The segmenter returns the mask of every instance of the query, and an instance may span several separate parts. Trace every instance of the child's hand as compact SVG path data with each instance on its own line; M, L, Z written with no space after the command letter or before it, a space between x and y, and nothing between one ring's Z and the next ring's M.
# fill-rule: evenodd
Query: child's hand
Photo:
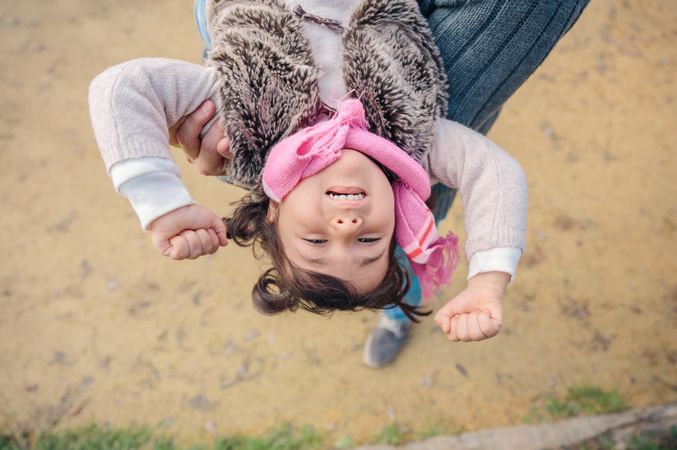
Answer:
M213 212L199 205L193 204L176 209L154 220L149 226L153 243L156 249L163 255L175 260L190 259L195 259L203 255L215 253L220 246L226 246L228 242L226 236L226 225Z
M434 321L443 331L451 341L461 341L466 342L483 340L495 336L500 331L503 316L502 299L505 288L510 278L509 273L499 272L488 272L478 274L470 279L466 288L441 308L434 317Z

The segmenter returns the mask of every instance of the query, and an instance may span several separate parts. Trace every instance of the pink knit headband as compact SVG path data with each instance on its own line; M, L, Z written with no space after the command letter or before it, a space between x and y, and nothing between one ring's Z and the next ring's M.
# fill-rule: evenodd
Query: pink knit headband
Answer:
M424 203L430 194L430 180L425 170L403 150L390 141L368 131L363 107L359 100L351 99L341 103L334 117L328 120L306 128L284 139L272 148L263 170L263 187L268 197L278 202L283 200L301 180L316 174L340 158L343 149L354 149L377 161L396 175L398 179L392 183L395 202L395 239L406 255L421 284L424 297L431 297L434 288L439 288L448 282L459 258L458 238L451 233L439 238L432 213Z

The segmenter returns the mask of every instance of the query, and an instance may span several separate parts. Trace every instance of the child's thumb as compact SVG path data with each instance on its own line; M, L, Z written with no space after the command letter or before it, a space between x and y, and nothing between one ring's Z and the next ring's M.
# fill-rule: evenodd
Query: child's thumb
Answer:
M450 301L445 304L436 314L434 318L434 322L440 327L445 334L449 333L451 326L450 322L453 315L453 307Z
M217 235L219 242L219 246L225 246L228 244L227 233L227 229L225 224L223 220L216 217L213 222L211 227Z

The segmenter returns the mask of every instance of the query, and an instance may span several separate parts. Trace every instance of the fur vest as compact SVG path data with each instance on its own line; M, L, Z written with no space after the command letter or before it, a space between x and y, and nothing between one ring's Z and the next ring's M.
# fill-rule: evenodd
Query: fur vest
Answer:
M270 149L281 139L312 123L323 110L318 87L319 69L314 63L310 45L303 32L303 19L276 0L209 0L206 11L213 46L207 57L207 65L215 68L219 74L220 105L217 111L225 127L233 158L225 177L228 182L250 189L259 186L262 169ZM429 29L414 0L364 0L353 13L347 27L342 30L343 50L343 79L352 96L361 99L371 131L384 137L406 151L419 162L434 143L436 120L445 115L447 106L446 80L440 56Z

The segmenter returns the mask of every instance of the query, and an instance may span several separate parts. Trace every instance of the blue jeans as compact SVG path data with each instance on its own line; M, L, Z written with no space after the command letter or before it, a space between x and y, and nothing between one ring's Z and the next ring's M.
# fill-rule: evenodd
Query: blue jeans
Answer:
M205 9L207 0L194 0L194 16L197 27L202 40L205 46L205 54L211 47L211 39L209 35Z
M573 26L589 0L419 0L419 6L429 25L436 43L440 50L448 80L449 107L447 118L467 126L483 134L487 133L497 118L504 103L527 79L542 62L562 36ZM455 191L442 185L437 185L432 188L438 199L433 212L438 223L445 218L455 196ZM421 302L421 287L398 248L399 258L409 270L413 283L405 298L406 303L418 306ZM205 0L195 0L195 18L206 48L210 47L204 10ZM384 312L388 317L400 321L409 321L398 307Z

